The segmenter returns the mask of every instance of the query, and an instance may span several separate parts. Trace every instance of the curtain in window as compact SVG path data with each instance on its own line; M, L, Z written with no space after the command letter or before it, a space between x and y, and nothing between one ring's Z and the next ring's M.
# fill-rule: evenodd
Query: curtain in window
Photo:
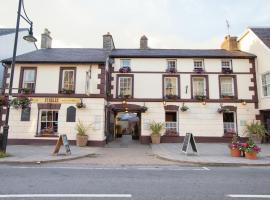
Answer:
M200 95L205 95L205 79L203 78L193 78L193 94L194 96L198 95L202 96Z
M234 95L233 86L233 78L227 77L229 78L221 78L221 95L233 96Z
M69 90L73 90L74 88L74 71L72 70L64 70L63 73L64 71L63 76L63 89Z

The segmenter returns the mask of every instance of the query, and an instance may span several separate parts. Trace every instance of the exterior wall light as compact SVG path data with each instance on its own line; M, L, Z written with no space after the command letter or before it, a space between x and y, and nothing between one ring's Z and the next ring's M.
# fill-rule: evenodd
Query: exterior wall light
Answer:
M166 102L167 101L163 100L163 105L166 106Z
M242 105L246 105L247 104L246 101L242 100Z

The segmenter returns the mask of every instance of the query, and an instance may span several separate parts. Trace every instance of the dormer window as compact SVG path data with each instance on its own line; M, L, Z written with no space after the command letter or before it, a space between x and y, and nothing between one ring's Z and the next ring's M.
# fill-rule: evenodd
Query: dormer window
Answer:
M167 60L167 67L166 72L173 73L177 72L176 67L176 60Z
M230 60L223 60L221 61L222 71L224 73L232 73L232 61Z
M203 60L194 60L194 71L198 73L200 73L204 71Z

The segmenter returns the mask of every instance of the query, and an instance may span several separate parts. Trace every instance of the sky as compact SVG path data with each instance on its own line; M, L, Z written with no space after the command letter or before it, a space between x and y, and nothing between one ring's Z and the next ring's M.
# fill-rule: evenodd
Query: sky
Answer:
M38 48L40 45L40 36L45 27L51 31L51 35L53 39L53 47L62 48L66 47L79 48L102 48L102 36L108 32L112 34L116 48L139 48L139 40L142 35L147 35L149 47L154 48L171 48L198 49L219 48L224 37L228 32L226 21L228 19L230 26L229 33L233 36L238 36L242 34L248 26L270 27L270 0L24 0L25 7L28 17L32 20L34 25L33 29L34 33L38 40ZM16 23L16 16L18 4L18 0L0 0L0 28L8 28L15 27ZM20 27L30 27L22 19Z

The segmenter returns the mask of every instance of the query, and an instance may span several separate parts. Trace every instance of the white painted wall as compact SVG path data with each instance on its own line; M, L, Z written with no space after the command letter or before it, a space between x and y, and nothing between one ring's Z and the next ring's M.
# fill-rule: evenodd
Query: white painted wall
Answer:
M86 73L89 69L90 67L89 63L88 65L83 64L75 65L68 64L63 65L43 64L17 64L15 68L14 75L14 83L13 81L14 88L18 88L19 87L19 83L21 67L37 67L37 69L36 88L35 93L51 93L56 94L58 93L59 77L60 71L60 67L76 67L77 71L76 72L76 86L75 93L78 94L85 94ZM97 75L101 73L101 69L99 69L97 64L93 65L92 66L91 71L92 73L90 81L91 94L99 94L101 90L97 88L97 86L100 82L100 78L99 80ZM14 89L14 93L18 91Z
M257 81L258 94L259 102L259 109L261 110L266 109L270 109L270 97L264 97L262 94L262 83L261 79L262 75L263 74L270 71L270 50L253 32L249 29L248 29L239 40L239 48L243 51L244 51L255 54L257 57L256 67Z
M86 108L82 109L76 109L76 121L80 120L86 125L92 124L92 128L88 129L89 140L96 141L102 141L105 139L104 130L104 111L105 99L99 99L95 98L91 99L83 99L83 102L86 104ZM17 109L11 108L10 117L10 131L9 138L14 139L12 138L21 139L49 139L47 138L39 137L35 137L38 126L38 111L37 104L32 103L31 108L31 112L30 121L20 121L21 115L21 109ZM66 122L66 111L69 106L77 106L74 104L62 104L59 111L58 128L58 134L67 134L69 140L76 140L76 132L75 128L76 122Z

